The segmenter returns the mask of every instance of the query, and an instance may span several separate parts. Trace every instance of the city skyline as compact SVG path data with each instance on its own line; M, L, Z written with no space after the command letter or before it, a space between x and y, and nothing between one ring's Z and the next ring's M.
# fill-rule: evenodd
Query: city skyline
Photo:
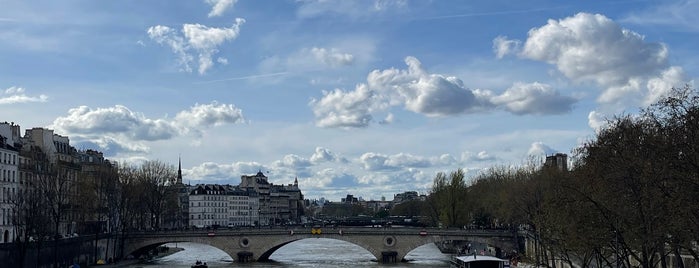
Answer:
M77 149L95 149L114 161L136 163L145 160L159 160L176 166L181 155L184 183L238 184L241 176L264 172L274 184L290 184L296 177L307 199L339 200L349 193L373 201L408 191L427 192L436 173L464 169L469 177L495 165L522 165L532 157L542 162L546 155L569 152L583 141L591 139L605 118L622 113L631 114L655 101L672 87L694 86L699 58L694 51L697 43L699 1L615 1L600 3L560 3L552 1L471 3L459 1L410 1L406 0L344 1L265 1L227 0L98 2L77 0L61 2L4 0L0 12L0 121L15 122L24 130L42 126L68 138Z

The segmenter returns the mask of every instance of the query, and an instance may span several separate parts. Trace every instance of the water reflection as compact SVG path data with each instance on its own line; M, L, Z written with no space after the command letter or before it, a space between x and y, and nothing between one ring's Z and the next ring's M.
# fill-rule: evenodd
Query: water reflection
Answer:
M293 242L279 249L270 256L271 262L242 264L234 262L232 258L224 252L211 246L192 243L177 243L167 244L167 246L184 248L184 250L156 260L150 263L134 265L127 267L146 267L150 268L161 267L189 267L197 260L206 261L209 267L228 267L232 266L255 267L334 267L338 268L351 267L381 267L382 265L375 262L375 258L366 250L356 245L344 241L320 238L311 238ZM442 254L434 244L428 244L414 250L405 257L412 262L387 265L389 267L449 267L449 255Z

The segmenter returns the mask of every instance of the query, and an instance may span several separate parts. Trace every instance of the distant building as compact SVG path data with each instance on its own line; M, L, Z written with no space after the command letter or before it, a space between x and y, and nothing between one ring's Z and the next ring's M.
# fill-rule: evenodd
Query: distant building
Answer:
M245 175L241 176L241 183L237 186L243 189L256 192L259 196L259 213L261 225L270 225L292 223L296 223L300 222L300 218L303 214L303 195L298 186L298 179L295 179L293 184L283 185L275 185L269 182L267 177L260 171L254 175Z
M348 204L357 204L359 203L359 199L350 194L348 194L345 198L341 198L341 203Z
M407 192L396 194L394 196L393 203L395 204L399 204L403 202L414 200L418 200L419 198L418 192L414 191L405 191Z
M546 161L545 159L544 167L552 168L556 168L561 171L568 171L567 160L567 155L563 153L557 153L555 154L550 156L546 156Z
M216 226L224 227L235 226L254 226L258 224L259 219L258 214L259 210L257 193L229 185L221 185L202 184L194 186L189 195L189 223L191 227L200 228Z

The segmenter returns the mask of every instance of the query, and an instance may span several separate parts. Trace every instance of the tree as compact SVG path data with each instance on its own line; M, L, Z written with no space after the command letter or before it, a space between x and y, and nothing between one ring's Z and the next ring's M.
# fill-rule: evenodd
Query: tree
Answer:
M448 176L441 172L436 175L430 195L434 197L431 201L435 202L435 207L438 208L438 221L447 227L460 227L464 225L468 222L468 215L467 211L465 173L460 169L450 173Z
M150 213L151 219L149 220L151 228L157 229L161 227L162 216L165 211L173 211L166 209L167 201L177 200L177 193L172 186L177 178L177 173L175 167L156 160L157 161L147 161L143 163L136 173L136 180L144 186L145 196L145 203L147 208Z
M45 210L45 201L40 191L32 187L27 187L11 197L10 199L13 217L12 218L15 232L18 236L16 242L19 248L19 253L17 257L19 267L24 267L24 263L29 244L34 241L40 243L49 233L50 220ZM37 249L37 260L39 254Z

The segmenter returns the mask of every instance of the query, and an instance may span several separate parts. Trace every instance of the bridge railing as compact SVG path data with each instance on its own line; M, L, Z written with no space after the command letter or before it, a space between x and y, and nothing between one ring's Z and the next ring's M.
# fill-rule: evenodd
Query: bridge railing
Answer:
M511 237L515 235L522 236L519 233L515 234L512 230L494 229L453 229L431 228L393 227L382 227L378 228L366 227L348 227L338 226L320 228L323 234L341 234L348 235L375 234L414 235L465 236ZM215 230L207 230L203 229L191 230L145 231L140 231L125 233L129 237L167 237L215 236L254 235L292 235L313 234L311 227L293 226L288 226L283 228L235 228L231 229L223 228Z

